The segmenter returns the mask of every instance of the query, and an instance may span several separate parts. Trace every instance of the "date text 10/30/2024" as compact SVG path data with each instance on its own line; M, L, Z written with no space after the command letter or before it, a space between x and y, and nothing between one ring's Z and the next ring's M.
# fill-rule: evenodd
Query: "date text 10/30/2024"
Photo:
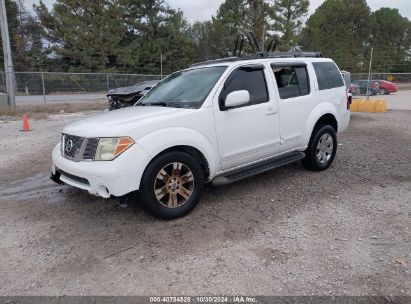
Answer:
M158 296L149 298L150 303L257 303L257 299L255 297L241 296L198 296L194 297L186 296Z

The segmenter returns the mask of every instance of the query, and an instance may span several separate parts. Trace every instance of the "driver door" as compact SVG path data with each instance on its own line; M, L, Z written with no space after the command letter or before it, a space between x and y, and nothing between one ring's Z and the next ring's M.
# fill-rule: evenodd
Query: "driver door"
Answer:
M259 64L257 65L247 65L236 68L225 81L219 94L216 94L213 105L216 132L221 163L222 163L222 170L226 170L275 155L280 150L279 120L277 100L273 91L272 85L267 85L274 82L268 69L265 65ZM224 103L228 94L243 90L249 91L250 99L248 103L231 108L226 108Z

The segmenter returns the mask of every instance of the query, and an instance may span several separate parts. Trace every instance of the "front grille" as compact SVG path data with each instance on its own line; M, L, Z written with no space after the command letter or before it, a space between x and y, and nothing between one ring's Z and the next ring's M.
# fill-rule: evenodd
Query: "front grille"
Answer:
M91 138L87 140L87 144L83 154L83 159L86 160L93 160L95 155L96 150L99 142L99 139L97 138Z
M71 159L75 159L76 157L80 152L84 139L83 137L74 136L65 134L63 134L63 145L62 150L63 156L64 156Z

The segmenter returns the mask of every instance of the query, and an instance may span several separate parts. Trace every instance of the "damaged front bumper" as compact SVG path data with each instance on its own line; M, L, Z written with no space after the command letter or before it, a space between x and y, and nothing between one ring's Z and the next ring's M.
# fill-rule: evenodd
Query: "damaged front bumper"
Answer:
M137 145L134 145L114 161L89 161L75 162L64 157L61 154L59 144L53 149L52 156L52 168L51 179L59 184L64 183L80 189L86 190L90 193L104 198L108 198L112 196L120 197L139 189L141 178L145 168L151 158ZM139 155L138 159L134 155Z

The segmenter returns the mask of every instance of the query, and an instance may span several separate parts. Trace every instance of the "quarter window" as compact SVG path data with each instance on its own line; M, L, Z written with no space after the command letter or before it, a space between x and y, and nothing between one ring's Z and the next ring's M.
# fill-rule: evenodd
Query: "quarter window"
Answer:
M319 90L323 90L346 86L345 85L341 75L335 63L331 62L317 62L312 64L315 70L318 82Z
M232 73L229 77L224 85L223 91L220 95L220 108L223 108L223 104L228 94L235 91L242 90L247 90L250 95L250 102L246 106L258 104L268 102L268 93L267 86L264 74L264 67L260 66L253 66L249 67L241 67Z
M285 99L307 95L310 93L310 88L308 75L307 71L306 66L280 66L273 63L272 67L276 80L279 92L280 98Z

